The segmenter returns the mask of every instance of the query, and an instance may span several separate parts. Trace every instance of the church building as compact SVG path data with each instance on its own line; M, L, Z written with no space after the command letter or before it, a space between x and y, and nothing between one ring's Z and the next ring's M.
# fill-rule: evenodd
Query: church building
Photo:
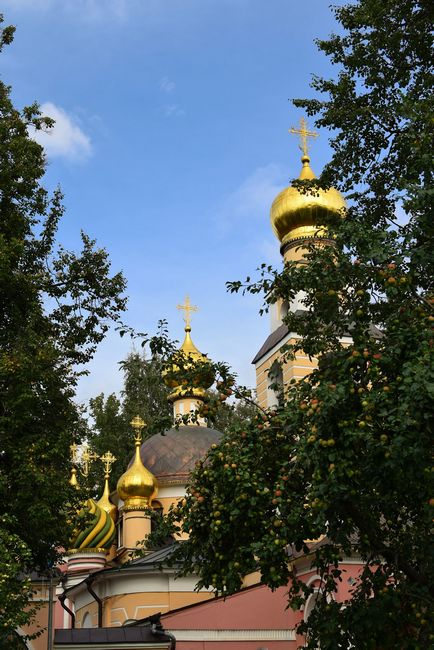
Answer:
M99 501L89 500L85 507L88 515L82 530L78 530L65 555L65 563L61 568L61 578L52 593L51 609L46 601L41 609L41 620L51 621L54 630L53 645L47 645L47 632L26 645L31 650L53 650L94 649L177 648L181 650L272 650L295 649L304 643L295 633L295 624L309 615L320 587L320 581L305 556L290 558L307 584L315 585L315 592L303 611L295 612L286 609L286 587L273 592L260 583L260 574L246 576L244 589L224 599L207 590L195 591L196 577L176 577L176 568L164 563L172 551L170 545L146 553L146 539L151 531L149 508L166 513L172 504L183 498L191 471L212 445L219 442L221 435L198 418L193 422L184 417L179 425L142 442L143 421L135 417L131 423L135 437L135 455L112 493L110 483L111 454L105 455L105 490ZM325 216L341 213L345 205L343 197L333 188L304 194L291 184L279 193L271 206L271 225L279 241L283 261L302 263L308 247L314 242L321 246L332 244L323 225ZM299 353L294 360L282 362L282 347L297 336L286 327L283 319L288 310L303 310L301 293L290 305L281 300L272 306L271 331L253 359L256 371L257 401L262 408L272 408L290 380L304 378L315 366L315 361ZM215 379L203 372L189 389L169 374L167 378L175 421L196 410ZM181 350L192 363L206 363L207 359L195 346L191 337L190 313L193 308L186 300L185 337ZM336 596L338 602L347 599L352 584L360 569L360 560L353 558L344 558L341 566L346 576ZM300 128L290 130L300 135L302 152L300 180L315 179L307 149L307 137L316 135L307 130L303 119ZM40 584L36 599L49 600L47 584ZM141 557L133 556L138 546L145 550ZM77 482L77 469L74 465L71 482ZM312 551L321 540L311 542Z

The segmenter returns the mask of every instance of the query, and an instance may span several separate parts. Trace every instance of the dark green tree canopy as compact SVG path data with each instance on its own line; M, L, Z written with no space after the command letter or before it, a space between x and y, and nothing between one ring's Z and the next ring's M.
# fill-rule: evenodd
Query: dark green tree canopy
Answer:
M0 496L2 523L0 556L7 558L13 553L8 584L2 581L0 601L11 603L0 615L0 627L6 639L23 620L23 602L30 593L24 584L21 598L17 596L18 570L36 569L43 571L55 562L58 548L68 543L67 503L74 499L68 485L69 467L69 446L83 428L80 412L74 401L77 380L108 328L110 321L116 321L125 306L124 290L125 282L121 274L111 275L108 254L82 233L82 250L78 253L68 251L56 242L57 227L63 213L62 194L57 189L51 197L41 184L46 162L43 148L28 135L30 128L50 128L52 121L41 117L37 104L18 110L12 105L9 87L0 81L0 305ZM14 28L8 27L1 31L0 47L12 42ZM13 603L18 603L22 613L16 618Z

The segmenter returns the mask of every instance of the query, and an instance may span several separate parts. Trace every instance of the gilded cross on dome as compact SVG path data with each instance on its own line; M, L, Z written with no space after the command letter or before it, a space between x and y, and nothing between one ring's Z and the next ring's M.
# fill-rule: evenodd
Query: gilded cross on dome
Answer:
M86 477L89 475L90 468L90 464L94 461L98 459L98 455L94 452L90 451L88 445L84 445L81 457L81 463L83 468L81 471L82 475Z
M313 131L309 131L307 127L307 122L303 116L300 120L300 128L291 127L288 132L292 134L300 135L300 143L299 147L303 153L303 156L308 156L308 149L307 138L314 138L318 137L318 133Z
M134 431L135 439L136 444L141 442L141 434L142 430L146 425L144 421L140 416L136 415L131 421L130 424Z
M71 463L74 465L76 465L78 461L78 446L74 441L74 443L70 445L71 459Z
M110 473L111 473L111 467L113 463L117 460L115 456L109 451L107 451L104 455L100 456L100 460L103 462L104 466L105 474L105 478L108 478Z
M189 296L187 295L185 299L185 304L183 305L177 305L177 309L185 311L184 322L185 320L186 328L190 328L191 319L191 315L189 315L193 312L196 312L200 309L196 306L191 304Z

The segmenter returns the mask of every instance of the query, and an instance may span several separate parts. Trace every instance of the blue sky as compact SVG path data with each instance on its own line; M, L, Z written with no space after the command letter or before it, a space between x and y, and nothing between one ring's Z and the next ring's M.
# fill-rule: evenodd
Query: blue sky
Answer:
M269 208L274 197L300 170L297 138L286 133L302 117L288 99L314 95L308 84L312 73L328 76L335 74L312 40L326 37L337 27L327 2L296 3L289 0L3 0L4 23L17 25L15 41L2 56L2 79L13 87L13 100L18 107L36 101L57 121L53 133L44 140L49 161L45 183L50 188L60 184L65 194L66 213L58 236L66 247L77 248L81 228L109 250L114 272L122 269L128 281L129 305L124 320L141 331L155 332L158 319L167 318L173 338L183 339L183 323L176 306L188 294L200 310L192 322L194 343L215 360L225 360L238 372L241 383L254 385L254 369L249 363L269 332L268 318L258 316L261 299L227 294L224 282L252 275L261 262L280 265L279 246L269 226ZM131 343L112 332L90 366L91 374L80 383L78 398L83 401L99 393L119 390L122 380L117 363L130 351ZM318 173L331 154L324 132L311 148L312 166Z

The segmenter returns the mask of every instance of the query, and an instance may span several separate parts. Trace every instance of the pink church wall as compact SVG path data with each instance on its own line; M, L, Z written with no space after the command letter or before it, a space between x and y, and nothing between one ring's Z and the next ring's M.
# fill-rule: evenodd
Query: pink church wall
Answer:
M225 599L220 598L208 601L194 607L187 607L162 616L162 624L166 630L229 630L233 631L276 630L291 630L300 618L300 614L286 608L287 602L287 588L283 587L273 592L263 585L258 585L246 589ZM296 641L281 640L259 640L255 639L243 640L224 640L214 641L208 640L184 641L179 638L177 642L177 650L218 650L223 647L227 650L257 650L261 647L271 650L296 649Z
M177 638L177 650L251 650L266 648L270 650L294 650L303 645L303 639L299 636L284 640L273 639L273 632L293 630L303 617L303 612L287 609L287 587L282 587L273 592L263 585L255 585L224 599L220 597L194 606L188 606L163 615L161 620L165 630L174 631ZM343 563L339 566L343 570L342 579L335 597L338 602L342 602L350 598L351 584L360 572L361 564ZM246 640L228 640L207 640L210 631L227 631L246 631ZM204 630L204 638L200 640L182 640L182 631ZM302 579L319 589L320 583L313 571L307 570ZM269 630L270 634L268 639L251 637L255 630Z

